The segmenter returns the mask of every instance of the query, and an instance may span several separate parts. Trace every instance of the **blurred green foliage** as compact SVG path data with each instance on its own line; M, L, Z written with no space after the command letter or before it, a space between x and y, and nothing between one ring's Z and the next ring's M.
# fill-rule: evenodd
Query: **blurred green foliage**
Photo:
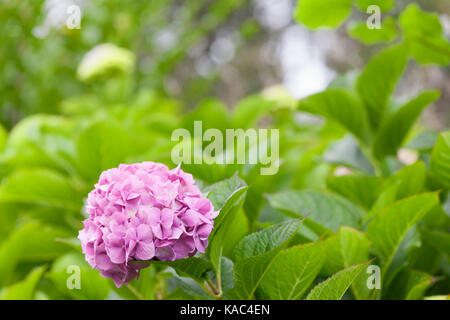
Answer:
M226 298L298 299L302 298L339 299L343 296L358 299L420 299L426 296L444 296L450 293L449 245L450 211L450 144L448 131L440 133L415 125L422 111L439 98L439 92L428 89L406 103L397 101L393 93L409 61L448 67L450 47L437 16L423 11L415 4L410 5L400 14L386 19L387 33L363 29L363 23L352 29L349 34L365 43L386 43L353 81L335 81L328 89L299 101L293 100L280 85L246 97L229 110L220 100L202 96L189 85L182 89L191 97L199 94L202 99L193 109L189 107L195 99L175 99L168 94L165 82L175 65L185 58L189 49L246 5L244 1L159 1L126 1L88 1L83 10L82 31L55 27L44 40L36 37L32 30L44 20L43 1L3 1L0 8L1 97L0 160L0 297L4 299L149 299L210 298L199 280L206 276ZM203 130L217 127L223 134L227 128L267 127L280 129L280 169L275 176L260 175L261 164L183 164L183 170L192 173L205 192L210 191L215 208L221 210L205 257L170 265L171 270L158 262L142 271L140 280L118 289L84 261L76 236L85 216L83 201L102 171L126 162L157 161L172 167L171 152L176 142L171 140L172 131L185 127L193 134L194 120L203 120ZM355 4L364 10L367 1L332 1L340 6L337 13L331 9L327 0L302 0L293 14L298 21L311 28L338 26L347 18ZM369 259L374 257L382 269L382 290L367 291L363 275ZM155 43L155 34L174 20L176 24L177 44L165 51ZM71 289L67 284L67 268L74 265L80 267L81 289ZM292 283L304 273L300 287L274 291L274 282ZM241 28L243 39L253 34L255 26L250 19ZM394 1L381 1L385 12L392 7ZM100 43L111 43L94 49L98 54L86 53ZM246 276L250 269L258 277L257 281ZM330 276L327 280L312 289L313 284Z

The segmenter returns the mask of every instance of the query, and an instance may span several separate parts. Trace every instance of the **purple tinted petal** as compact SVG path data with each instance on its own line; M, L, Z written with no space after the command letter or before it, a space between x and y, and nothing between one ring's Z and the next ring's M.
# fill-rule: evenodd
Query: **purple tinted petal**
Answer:
M113 263L119 264L124 263L125 263L126 259L126 255L125 250L123 247L108 247L107 250L108 255Z
M197 225L200 221L199 214L196 212L192 210L187 210L181 217L180 215L181 220L188 226L193 226Z
M138 260L148 260L152 259L155 255L155 248L153 242L146 243L144 242L139 242L136 247L135 258Z
M162 247L156 248L156 252L155 256L159 259L163 261L173 261L175 258L175 254L173 250L170 246L165 246L167 247Z
M137 227L137 238L142 241L151 240L153 239L153 233L151 229L148 225L144 224L142 224Z

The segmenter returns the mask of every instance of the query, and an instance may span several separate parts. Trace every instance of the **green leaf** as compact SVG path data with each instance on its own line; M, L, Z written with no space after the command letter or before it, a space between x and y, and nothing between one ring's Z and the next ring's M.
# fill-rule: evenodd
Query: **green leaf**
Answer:
M438 197L436 193L424 193L396 202L379 213L371 222L367 227L366 236L372 242L375 253L379 258L384 268L383 273L388 270L395 256L408 232L422 217L438 204Z
M360 171L371 175L374 174L374 170L373 166L361 150L358 143L354 137L350 135L346 135L342 139L338 141L327 150L323 155L324 160L331 163L345 166L356 169Z
M328 276L332 275L340 270L355 264L367 261L369 257L369 250L370 244L364 234L355 229L347 227L341 227L337 233L324 241L324 246L326 253L326 258L322 269L321 274ZM352 291L356 299L368 299L369 293L366 283L367 278L363 272L355 281L352 285Z
M419 193L423 191L426 177L426 169L425 165L421 160L411 165L404 167L386 180L383 185L383 189L387 189L389 187L393 185L398 184L397 196L397 200L399 200Z
M320 270L324 261L325 253L321 242L311 243L312 244L300 245L286 249L282 251L275 257L263 279L260 287L269 299L286 300L296 300L301 299L316 277Z
M230 229L233 225L235 218L239 213L243 204L246 192L248 188L244 181L242 180L235 174L234 176L228 179L209 186L204 190L209 193L208 197L214 205L215 210L219 210L219 215L215 218L214 225L214 229L209 238L210 243L208 251L208 255L211 262L215 269L217 278L221 281L221 259L224 253L224 249L231 234L233 234Z
M393 184L384 188L384 191L382 191L377 199L366 216L363 220L362 224L364 225L374 217L385 208L396 201L399 187L399 183L395 184Z
M29 203L68 209L79 211L81 204L81 197L72 186L67 177L55 171L48 169L39 168L37 169L23 169L15 171L5 180L0 188L0 202L8 202Z
M14 284L8 288L6 290L0 297L0 299L5 300L32 300L34 297L35 288L40 279L45 271L45 267L39 267L32 270L28 276L24 280Z
M360 219L365 215L364 210L354 204L350 201L337 195L320 193L320 192L306 190L302 191L292 190L288 190L270 195L268 197L271 206L286 213L287 215L298 218L307 216L305 223L311 221L323 226L335 232L343 225L348 226L357 227Z
M298 229L301 223L301 220L288 220L288 221L275 225L264 230L245 237L235 249L235 261L234 274L235 284L233 289L227 292L227 296L232 299L253 299L255 292L273 260L283 247L287 241Z
M326 257L322 272L322 274L329 276L344 268L351 266L351 265L364 262L368 260L369 247L370 243L369 242L363 233L353 228L347 227L341 227L337 233L330 237L324 240L323 244L326 252Z
M430 162L430 174L438 181L447 189L450 189L450 130L445 132L441 133L432 152L432 156Z
M367 142L370 137L370 127L365 108L358 98L345 89L336 88L332 88L308 97L300 101L298 106L299 110L323 116L340 124L362 141Z
M132 263L140 263L160 265L171 267L176 270L179 275L182 276L189 277L197 281L201 282L206 279L207 272L213 269L212 264L204 259L200 258L193 257L171 261L135 261Z
M352 283L365 268L366 268L370 261L363 263L348 267L342 270L335 274L331 277L315 286L309 293L306 299L309 300L340 300Z
M234 279L233 275L234 269L234 265L233 261L225 257L222 257L221 262L221 284L222 290L226 292L227 291L234 287Z
M353 23L348 30L349 35L354 38L365 44L369 45L379 43L387 43L393 41L397 37L398 33L395 23L395 19L391 17L387 17L383 22L381 28L369 29L366 21Z
M222 254L225 256L232 257L234 249L237 245L249 232L249 226L247 218L242 208L240 202L236 208L232 209L237 211L236 213L232 212L230 215L229 220L220 232L222 235L223 240L221 244L222 248Z
M396 1L392 0L356 0L356 4L361 11L367 12L368 7L374 5L380 7L381 11L385 12L391 10L394 6Z
M233 110L232 117L232 124L233 128L240 128L245 129L250 128L256 126L258 121L264 116L268 115L271 110L275 108L277 104L267 99L260 95L254 95L247 97L240 101L238 103Z
M297 219L291 219L284 222L272 226L259 232L253 233L245 237L238 245L235 249L234 256L234 260L237 261L262 254L278 247L289 238L291 234L299 228L301 221Z
M410 53L419 63L426 64L438 64L444 66L448 65L450 62L450 43L444 35L442 26L436 13L429 13L422 11L418 5L412 2L400 15L400 24L404 32L405 36L404 40L408 47Z
M243 197L246 192L248 188L246 184L243 180L238 177L237 172L233 177L219 182L204 188L204 192L208 192L208 199L213 203L214 209L220 211L219 215L215 218L214 223L215 230L217 230L225 219L228 213L233 206Z
M388 155L396 155L398 149L402 146L409 131L424 109L439 98L441 92L433 90L434 91L425 91L399 109L385 120L382 124L374 139L373 146L375 156L380 159Z
M404 47L400 45L395 45L384 50L371 59L357 80L356 87L360 96L367 108L369 118L373 128L377 128L384 119L390 97L407 64L407 55Z
M351 6L352 0L323 0L319 1L315 0L301 0L297 2L297 6L295 10L294 16L297 22L302 23L311 29L315 29L321 27L330 27L334 28L339 26L351 13Z
M425 130L416 136L407 143L406 148L421 151L428 151L432 149L436 143L437 139L438 139L439 133L433 130Z
M58 256L73 249L70 245L55 241L59 238L66 238L73 235L71 233L61 229L51 227L37 223L31 222L19 227L10 235L8 239L2 242L0 246L0 272L0 287L8 283L15 268L20 261L46 261L54 259Z
M450 256L450 234L446 232L437 231L433 230L423 229L422 231L421 229L421 234L423 241L441 252L446 255Z
M376 200L380 191L381 183L381 179L377 177L357 174L350 174L352 175L338 176L332 176L327 179L327 187L331 190L341 195L367 209L371 207Z
M211 298L205 291L200 284L191 278L189 277L182 277L177 274L174 270L170 270L166 273L168 273L172 276L177 287L181 288L185 293L190 295L189 299L192 299L192 296L196 298L196 299L200 297L200 298L204 300L207 299L211 299Z
M52 280L61 292L75 299L100 300L106 299L111 289L109 280L101 276L99 272L91 267L85 260L85 258L81 253L72 252L64 255L58 258L53 264L51 270L47 275L48 278ZM79 276L79 288L76 287L77 276ZM75 287L68 287L69 283Z
M423 272L416 271L412 270L408 278L406 294L405 300L418 300L422 299L426 290L435 280L432 276Z
M229 112L227 108L220 100L209 98L207 98L200 103L194 110L185 116L184 123L182 127L187 128L194 135L194 121L201 121L203 131L211 128L215 128L223 131L227 128L229 128Z
M0 124L0 151L3 151L4 148L6 143L7 137L7 133L5 129Z
M121 126L110 119L110 120L102 122L94 122L82 131L76 139L76 148L78 156L78 167L83 177L90 181L96 181L101 172L107 169L116 167L121 163L125 162L126 158L130 153L132 142L127 132Z
M13 127L9 135L5 147L4 156L7 163L17 167L44 167L56 169L74 173L74 145L72 137L73 135L73 121L61 116L40 114L30 116L23 119Z

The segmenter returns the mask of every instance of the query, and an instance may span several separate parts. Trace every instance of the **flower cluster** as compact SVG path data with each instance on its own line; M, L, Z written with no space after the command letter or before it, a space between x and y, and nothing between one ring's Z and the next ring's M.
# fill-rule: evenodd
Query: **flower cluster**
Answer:
M217 215L210 201L204 197L195 185L192 175L185 173L179 167L169 170L166 165L150 162L137 163L139 164L123 165L103 172L93 190L89 193L86 208L89 218L84 221L84 227L79 233L82 249L89 264L100 271L104 277L112 278L117 288L138 276L140 268L148 264L131 262L135 260L174 260L192 256L198 252L205 252L208 238L213 228L213 220Z

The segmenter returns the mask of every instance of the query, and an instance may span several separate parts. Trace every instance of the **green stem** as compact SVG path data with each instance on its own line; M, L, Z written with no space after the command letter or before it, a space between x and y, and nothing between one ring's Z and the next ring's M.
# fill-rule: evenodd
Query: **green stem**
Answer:
M126 286L138 299L139 300L144 300L143 296L131 285L130 284Z
M200 285L207 294L214 299L217 299L218 298L212 290L212 289L207 286L203 283L199 283Z

